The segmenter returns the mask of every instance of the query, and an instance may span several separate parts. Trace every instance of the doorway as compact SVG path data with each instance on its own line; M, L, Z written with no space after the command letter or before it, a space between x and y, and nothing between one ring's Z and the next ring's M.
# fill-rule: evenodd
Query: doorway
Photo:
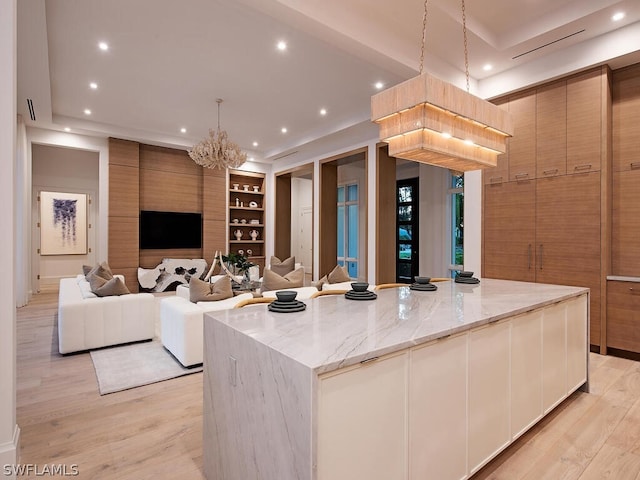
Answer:
M419 270L419 178L412 178L397 181L396 193L396 282L412 283Z

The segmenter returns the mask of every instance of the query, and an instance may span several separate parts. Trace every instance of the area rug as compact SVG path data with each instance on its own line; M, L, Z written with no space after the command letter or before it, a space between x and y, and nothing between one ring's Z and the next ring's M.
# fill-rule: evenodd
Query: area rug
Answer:
M97 350L90 352L96 373L100 394L103 395L154 383L202 371L202 366L190 368L185 368L164 348L159 340L155 339L151 341Z

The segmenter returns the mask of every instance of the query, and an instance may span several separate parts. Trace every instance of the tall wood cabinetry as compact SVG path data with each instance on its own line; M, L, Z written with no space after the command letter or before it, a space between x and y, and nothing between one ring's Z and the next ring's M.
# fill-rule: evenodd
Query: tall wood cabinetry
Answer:
M608 281L607 314L607 347L630 352L640 353L640 138L638 131L640 120L640 64L613 72L612 102L613 146L612 201L611 248L611 274L615 280Z
M228 252L233 253L241 253L249 257L250 261L260 266L261 275L265 265L265 175L261 173L229 170L229 193L228 197L229 217L229 245Z
M602 166L607 164L609 145L608 137L610 112L609 69L603 67L527 91L496 102L512 114L516 130L508 145L507 152L499 157L498 166L484 171L483 208L483 277L589 287L591 291L590 319L590 344L600 346L601 292L607 268L602 261L605 244L603 240L603 189L609 174Z

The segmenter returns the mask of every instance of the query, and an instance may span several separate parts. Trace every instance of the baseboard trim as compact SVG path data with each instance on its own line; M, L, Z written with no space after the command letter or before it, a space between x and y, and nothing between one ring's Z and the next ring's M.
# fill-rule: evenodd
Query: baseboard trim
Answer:
M4 475L4 465L15 465L19 462L20 440L20 429L18 425L16 425L14 431L13 437L11 441L0 445L0 470L0 475L3 475L2 479L15 480L16 478L15 474L7 475L9 476Z

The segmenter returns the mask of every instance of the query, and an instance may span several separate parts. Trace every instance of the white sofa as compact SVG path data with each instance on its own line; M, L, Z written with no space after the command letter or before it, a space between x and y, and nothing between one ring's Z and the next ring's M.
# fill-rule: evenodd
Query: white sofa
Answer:
M60 280L59 291L58 320L59 353L63 354L130 342L153 339L155 331L155 299L151 293L136 293L118 296L99 297L92 293L89 284L83 275L79 275L75 278L64 278Z
M243 300L253 298L252 293L244 293L225 300L193 303L189 299L189 292L188 287L179 285L175 296L163 298L160 303L161 339L164 346L186 367L201 364L203 360L203 315L207 312L230 309Z

